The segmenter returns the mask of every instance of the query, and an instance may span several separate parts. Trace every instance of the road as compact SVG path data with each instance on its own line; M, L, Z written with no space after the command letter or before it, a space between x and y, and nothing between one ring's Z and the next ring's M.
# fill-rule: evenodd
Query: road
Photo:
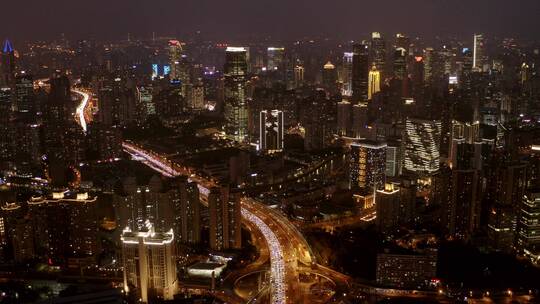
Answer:
M271 303L278 304L293 303L295 298L296 283L298 282L298 275L295 270L297 266L296 260L295 249L291 247L294 242L287 238L288 236L292 237L295 233L286 233L289 228L281 225L281 221L272 217L267 207L249 199L242 199L242 213L243 219L249 226L257 228L265 239L270 256ZM123 145L124 151L133 156L135 160L141 161L153 169L162 174L169 177L181 175L188 175L190 179L198 183L200 191L202 195L207 194L209 188L213 183L193 174L192 170L184 169L174 166L169 160L154 153L143 149L132 143L124 142Z
M72 92L82 96L82 100L81 98L81 103L77 106L76 111L77 122L79 123L85 133L87 130L87 125L85 117L85 111L88 104L88 102L90 98L89 94L83 91L76 89L72 89Z

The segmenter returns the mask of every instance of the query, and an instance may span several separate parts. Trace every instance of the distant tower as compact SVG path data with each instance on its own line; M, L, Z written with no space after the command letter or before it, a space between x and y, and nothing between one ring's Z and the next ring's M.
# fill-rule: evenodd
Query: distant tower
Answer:
M170 69L170 80L179 79L181 73L180 68L182 53L183 51L181 43L177 40L171 40L168 42L169 48L169 62L171 70Z
M302 87L304 82L304 76L305 70L303 66L301 65L296 65L294 68L294 87L297 88Z
M375 64L374 64L371 71L369 72L368 83L368 100L372 99L374 94L380 92L381 73L380 72L377 68Z
M481 71L485 71L486 66L488 63L486 58L485 49L485 43L484 38L482 34L475 34L473 37L474 41L473 52L473 70L483 72Z
M0 62L1 73L0 86L12 86L15 74L15 51L12 44L9 40L5 40L2 50L1 57L1 64Z
M231 138L239 142L243 142L247 139L248 133L248 112L246 99L247 55L246 49L242 47L228 47L226 50L226 58L224 70L225 84L225 103L224 107L225 125L225 133Z
M369 49L367 45L363 44L355 44L353 47L353 56L351 81L353 101L356 104L367 101L368 97L368 83L369 61Z
M328 90L330 92L335 92L337 87L337 71L335 67L331 62L327 62L323 67L322 78L324 88Z
M384 74L386 66L386 45L385 41L382 36L379 32L373 32L371 40L371 63L376 66L377 70Z
M400 80L404 80L407 76L407 53L406 49L405 49L401 47L397 47L394 52L394 56L393 67L394 77Z
M280 70L284 68L283 66L285 55L285 48L281 47L268 47L267 50L267 70L269 71Z
M354 53L352 52L345 52L343 58L342 63L342 67L340 75L340 80L343 84L342 89L342 95L347 96L352 96L352 79L353 61Z

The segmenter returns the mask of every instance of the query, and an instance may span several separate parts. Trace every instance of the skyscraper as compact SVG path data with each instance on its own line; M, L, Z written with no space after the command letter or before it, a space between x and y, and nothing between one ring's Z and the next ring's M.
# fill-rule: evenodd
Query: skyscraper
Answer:
M516 236L516 246L519 253L529 258L535 264L540 264L540 189L529 189L520 202L520 207L519 209Z
M169 50L169 57L170 71L169 75L171 80L178 80L180 76L181 72L180 69L180 63L182 55L183 50L180 41L176 40L171 40L168 42Z
M208 197L209 219L210 248L214 250L237 249L241 247L241 216L240 193L229 193L229 187L215 187L210 190Z
M363 44L355 44L353 47L352 79L352 90L353 102L356 104L367 101L368 97L368 84L369 62L369 49L367 45Z
M260 112L259 131L259 151L266 152L275 152L283 150L284 144L284 113L278 110L274 110L268 111L264 110Z
M363 140L351 145L350 164L349 174L350 188L357 191L362 191L373 194L376 190L383 189L385 182L386 149L387 145L385 143Z
M404 140L403 140L405 147L404 166L406 170L417 172L431 173L439 170L440 155L441 121L414 119L406 119L406 129L404 133Z
M390 183L386 183L384 188L376 191L375 200L377 215L377 225L382 232L391 230L396 227L399 223L400 207L400 191L398 187Z
M376 66L374 67L384 75L386 67L386 44L384 39L381 34L382 33L377 32L373 32L371 40L371 64Z
M332 93L336 91L337 87L337 71L334 65L329 61L323 66L322 76L322 80L324 88L328 90L328 91Z
M163 300L172 300L177 291L177 281L176 266L174 244L174 234L172 230L163 233L155 230L153 226L148 220L142 229L133 231L129 228L124 229L121 236L122 246L122 253L124 272L124 289L128 292L136 292L143 303L149 303L153 296ZM135 290L130 290L130 286L134 286Z
M281 47L268 47L267 50L267 69L268 71L272 71L279 70L284 68L283 64L285 56L285 48Z
M303 85L304 81L304 76L305 70L303 66L301 65L296 65L294 68L294 87L297 88L301 87Z
M246 77L247 72L246 49L242 47L228 47L226 50L226 58L224 70L225 84L225 103L224 107L225 125L225 133L233 139L239 142L244 142L248 136L248 112L246 98Z
M368 95L366 99L371 100L376 93L380 92L380 90L381 74L379 70L377 70L376 65L374 65L369 73L368 88Z
M8 87L0 87L0 159L5 160L10 160L13 155L13 128L12 105L12 90Z
M347 96L352 96L352 81L353 61L354 53L352 52L345 52L343 56L340 76L340 80L342 83L342 95Z
M0 86L7 86L11 87L13 85L13 81L15 76L15 51L12 44L9 40L5 40L2 50L1 55L0 69L1 73L0 77Z
M401 47L399 47L394 50L393 67L394 77L400 80L403 80L408 77L407 74L407 50Z
M473 70L481 72L486 70L488 68L488 64L486 55L485 50L485 43L484 38L482 34L475 34L473 37L474 41L472 42L474 43L473 48Z

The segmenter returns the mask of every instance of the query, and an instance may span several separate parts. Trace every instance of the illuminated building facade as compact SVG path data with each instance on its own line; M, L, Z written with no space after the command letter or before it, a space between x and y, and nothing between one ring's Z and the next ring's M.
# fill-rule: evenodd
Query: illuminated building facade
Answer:
M367 193L373 193L377 190L384 189L385 179L386 151L387 144L383 143L365 140L351 145L350 168L349 176L350 188L357 191L363 191Z
M277 152L283 150L284 144L284 113L278 110L274 110L268 111L265 110L260 112L259 131L259 151L268 152Z
M127 292L137 292L139 297L143 303L149 303L154 297L163 300L172 300L177 291L177 281L174 240L174 234L172 230L164 233L155 231L153 226L148 220L144 228L138 231L132 231L129 227L123 230L121 237L122 245L122 253L124 272L124 287ZM136 289L131 291L129 286L133 286Z
M531 189L524 195L520 203L517 221L516 242L516 246L519 253L530 258L531 261L536 264L540 264L540 189Z
M404 138L403 142L405 146L404 161L404 167L407 171L430 173L438 171L440 166L440 151L441 123L440 121L416 119L406 119L406 129L404 133Z
M226 59L224 71L225 83L225 102L224 106L225 126L225 133L231 138L239 142L244 142L248 136L248 113L246 97L247 52L245 48L241 47L228 47L226 50Z
M376 93L380 92L381 74L379 70L378 71L376 67L374 64L370 72L369 70L368 83L368 100L371 100Z

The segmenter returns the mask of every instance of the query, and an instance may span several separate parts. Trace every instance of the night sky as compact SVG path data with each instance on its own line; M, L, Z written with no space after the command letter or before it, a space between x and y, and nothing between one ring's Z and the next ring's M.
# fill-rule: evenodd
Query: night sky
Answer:
M159 35L179 35L199 30L209 38L230 38L249 35L272 35L279 38L296 38L303 35L325 34L340 38L353 39L375 30L388 33L404 32L412 36L454 35L469 35L475 32L526 38L540 38L540 0L319 0L128 0L3 0L1 11L2 25L0 29L0 37L9 37L15 40L47 38L53 38L64 32L69 38L114 38L125 37L129 31L134 35L149 37L154 30Z

